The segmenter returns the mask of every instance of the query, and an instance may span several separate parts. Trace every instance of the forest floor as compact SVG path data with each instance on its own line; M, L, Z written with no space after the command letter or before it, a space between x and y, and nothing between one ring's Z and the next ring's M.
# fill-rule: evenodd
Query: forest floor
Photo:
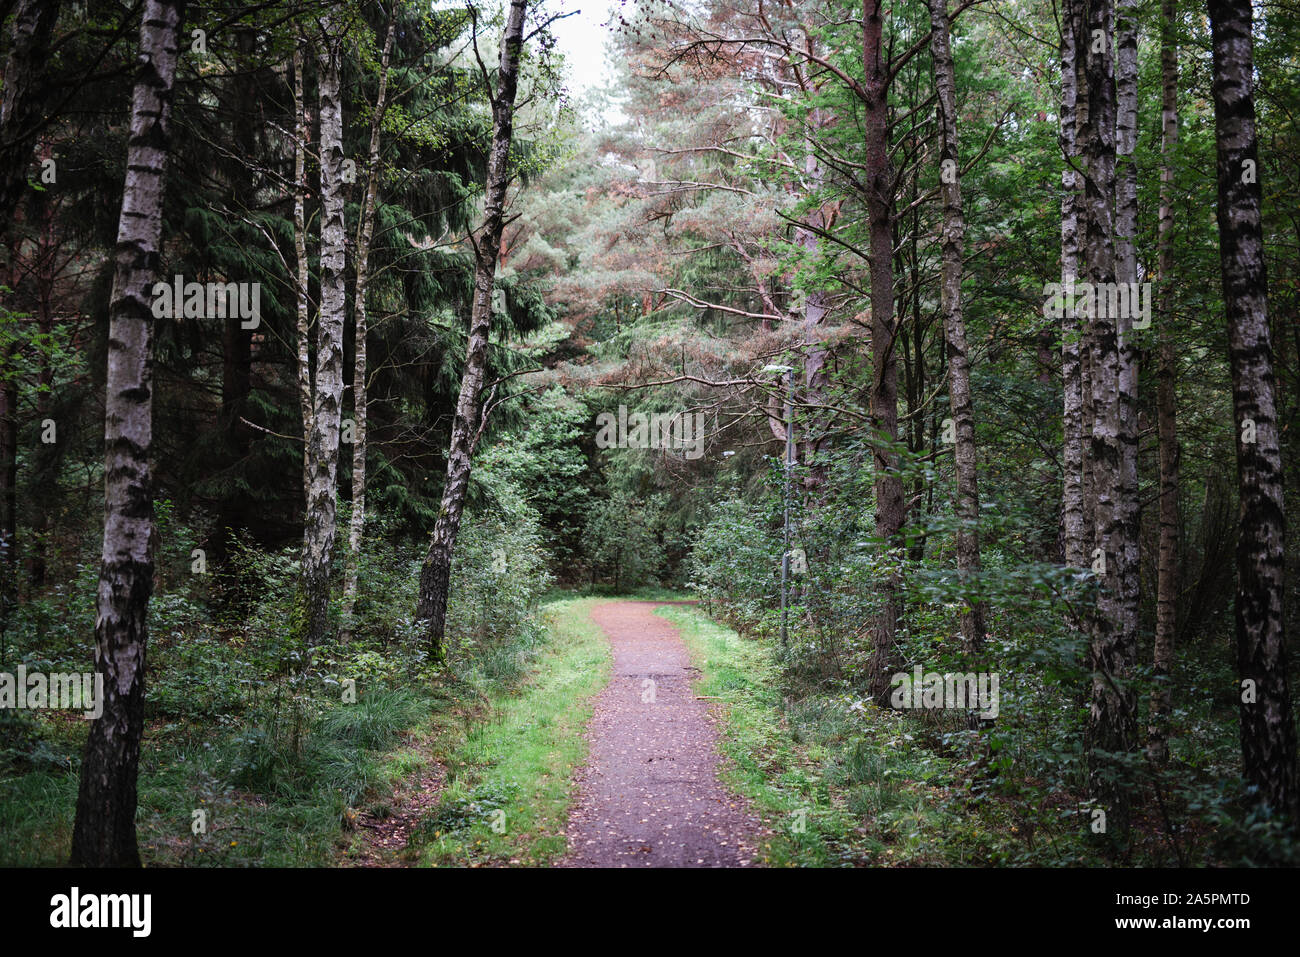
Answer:
M544 623L498 651L510 666L494 676L471 664L417 687L370 687L347 708L262 687L250 696L243 677L261 665L242 644L163 635L154 652L154 708L141 757L139 830L142 854L150 866L921 866L1092 865L1100 862L1069 792L1045 792L1006 745L1006 726L962 748L952 742L969 732L857 701L844 687L793 681L771 634L739 634L675 594L583 597L558 592L541 607ZM66 862L77 792L76 758L85 747L85 722L52 712L11 712L0 730L0 866L51 866Z
M549 635L523 681L489 694L483 709L460 734L427 742L434 768L425 768L419 781L413 776L389 804L393 822L367 821L359 844L349 851L350 863L372 866L544 866L556 863L567 851L566 825L575 771L585 761L587 745L583 731L592 713L591 702L610 674L610 646L588 613L597 600L570 598L549 602L543 609Z

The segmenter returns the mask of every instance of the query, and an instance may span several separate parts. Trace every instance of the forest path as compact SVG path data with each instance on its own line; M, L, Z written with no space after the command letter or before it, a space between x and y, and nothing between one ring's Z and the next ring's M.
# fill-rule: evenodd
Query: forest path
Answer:
M613 676L596 698L587 732L590 748L587 764L577 773L577 790L568 825L568 851L560 866L581 867L734 867L750 865L761 826L744 802L721 784L717 776L717 732L705 701L697 699L690 682L698 674L675 627L652 612L654 608L675 602L616 601L595 606L590 615L607 636L614 654Z

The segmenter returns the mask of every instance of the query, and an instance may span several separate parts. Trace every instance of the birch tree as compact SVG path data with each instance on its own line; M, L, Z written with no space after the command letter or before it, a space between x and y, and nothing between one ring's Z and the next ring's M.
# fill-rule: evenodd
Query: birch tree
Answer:
M876 499L876 535L887 565L898 540L905 514L902 480L898 470L898 381L893 260L894 228L894 181L889 159L889 111L888 96L891 74L883 43L884 12L881 0L863 0L864 79L862 83L865 176L867 184L871 326L870 335L873 365L870 410L877 439L873 447L874 488ZM889 571L880 584L882 607L875 622L873 648L868 664L870 692L878 700L887 700L891 674L896 666L896 640L900 585L897 575Z
M386 107L390 60L396 25L395 18L390 15L381 58L377 96L371 124L367 161L367 188L361 211L354 257L355 263L354 315L355 337L353 380L353 419L352 503L343 597L343 636L351 637L358 584L358 567L365 526L367 391L367 339L366 297L369 276L368 268L380 174L380 135Z
M1300 817L1300 793L1297 786L1296 737L1287 682L1283 606L1285 567L1283 482L1261 217L1261 194L1253 87L1252 9L1249 0L1207 0L1211 26L1218 193L1217 215L1223 295L1227 319L1236 437L1239 504L1235 620L1244 778L1276 812Z
M298 394L304 442L302 464L302 491L304 504L309 501L311 484L309 438L311 433L313 388L310 359L311 316L309 297L309 264L307 256L306 203L308 188L306 177L306 151L309 134L304 95L304 76L305 62L301 42L295 49L293 56L295 122L294 155L294 196L295 292L297 327L297 374Z
M148 608L153 586L153 501L149 458L152 445L152 287L158 279L165 175L171 131L171 111L184 0L146 0L140 36L140 55L133 96L125 184L114 258L114 277L110 304L105 412L105 517L95 632L95 669L103 676L102 715L92 722L83 758L71 852L72 866L140 866L136 834L137 778L144 721L144 688Z
M1084 418L1085 388L1083 351L1085 342L1080 323L1073 309L1065 309L1062 323L1063 451L1063 549L1065 564L1077 568L1087 567L1090 536L1086 530L1084 475ZM1064 160L1061 208L1061 278L1063 287L1069 290L1078 279L1080 251L1079 228L1082 184L1081 163L1077 132L1079 120L1078 76L1080 67L1077 51L1081 28L1081 0L1065 0L1061 14L1061 75L1060 142Z
M1156 616L1153 658L1153 689L1150 703L1147 752L1156 765L1164 764L1168 756L1168 718L1172 703L1171 670L1177 623L1179 523L1179 457L1176 398L1176 357L1170 325L1172 316L1174 156L1178 140L1178 50L1176 36L1176 0L1162 0L1160 57L1162 89L1160 189L1157 248L1157 275L1160 321L1157 409L1159 489Z
M1089 450L1093 465L1095 487L1093 567L1100 587L1092 620L1089 664L1092 675L1088 732L1091 791L1107 804L1111 819L1123 831L1128 816L1124 790L1116 785L1116 767L1110 756L1132 750L1136 729L1135 699L1128 681L1135 652L1136 622L1125 603L1126 576L1137 574L1127 543L1121 400L1121 329L1103 294L1094 305L1088 323L1090 328L1092 429ZM1111 288L1116 279L1115 224L1116 171L1116 86L1113 34L1114 7L1111 0L1096 0L1086 5L1081 51L1086 63L1088 118L1084 129L1087 158L1085 181L1086 256L1088 276L1094 290Z
M803 351L803 401L811 410L825 403L830 380L827 367L828 350L821 340L831 312L832 294L820 282L803 296L803 316L791 318L802 323ZM825 165L818 153L817 135L834 124L834 116L819 107L809 111L806 121L808 132L803 138L802 177L793 177L787 188L793 196L821 193L826 179ZM811 30L801 27L795 32L790 52L777 61L765 60L763 64L774 72L773 85L780 93L786 65L796 87L808 97L815 96L826 81L807 68L811 63L801 62L800 53L811 57L817 50ZM811 412L806 418L803 436L796 436L798 444L803 446L803 461L808 465L804 479L805 494L815 494L827 481L827 467L821 459L831 450L828 416ZM818 263L823 251L823 238L834 227L839 211L839 203L822 201L794 223L793 239L809 263ZM789 158L790 167L796 168L795 158Z
M330 594L330 575L336 532L336 489L342 402L343 333L345 305L345 235L342 184L343 155L340 86L341 29L334 14L320 18L321 46L318 56L321 204L321 291L315 341L316 366L313 391L311 428L307 438L308 499L306 505L302 562L303 625L308 649L322 643L327 636Z
M965 226L960 183L960 160L957 137L955 80L946 0L928 0L931 24L930 43L937 98L937 114L940 138L940 175L943 216L941 243L941 301L948 356L948 384L955 436L955 458L957 493L957 558L959 573L966 584L980 572L979 532L979 500L974 419L966 334L962 308L962 282ZM969 600L961 616L961 632L966 651L975 653L983 644L985 610L980 600Z
M1113 317L1117 339L1117 392L1119 471L1115 504L1115 518L1118 537L1117 550L1122 552L1122 568L1117 577L1116 613L1127 661L1136 661L1140 590L1139 549L1140 528L1138 473L1138 406L1139 374L1138 351L1133 340L1136 299ZM1136 251L1138 210L1136 153L1138 109L1137 78L1137 0L1117 0L1114 48L1116 91L1115 280L1134 289L1139 278ZM1131 708L1136 721L1136 697L1121 687L1126 707ZM1136 745L1136 726L1130 743Z
M446 478L439 513L422 568L416 617L423 625L432 659L442 659L452 558L465 503L482 408L482 392L486 375L495 276L505 218L506 193L511 179L510 152L527 0L511 0L501 41L496 89L490 89L493 135L488 161L483 224L472 239L475 259L474 289L465 362L450 439Z

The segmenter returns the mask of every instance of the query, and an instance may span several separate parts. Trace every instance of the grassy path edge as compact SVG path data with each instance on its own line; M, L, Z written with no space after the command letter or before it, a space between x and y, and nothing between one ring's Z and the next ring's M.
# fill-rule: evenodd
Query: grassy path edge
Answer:
M770 831L759 844L758 863L768 866L832 866L842 862L834 857L835 848L848 845L854 823L821 779L819 764L809 750L794 743L782 719L777 666L767 643L742 638L693 607L663 606L655 612L676 626L701 675L697 682L697 694L711 698L719 718L718 744L724 760L719 770L724 783L749 800Z
M534 663L530 679L493 702L491 715L474 727L448 760L445 786L438 806L422 823L416 838L421 866L551 865L567 850L566 827L575 770L587 759L586 725L592 711L591 699L605 686L611 673L612 656L602 631L589 616L590 608L609 599L591 598L552 601L542 608L551 639Z

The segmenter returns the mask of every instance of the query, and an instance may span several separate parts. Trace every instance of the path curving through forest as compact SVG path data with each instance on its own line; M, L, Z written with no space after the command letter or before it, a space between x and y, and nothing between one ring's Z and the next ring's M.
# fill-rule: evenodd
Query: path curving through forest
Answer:
M614 601L595 606L590 615L611 643L614 659L612 679L596 699L587 732L590 748L587 764L579 770L568 829L568 851L560 866L577 867L735 867L751 865L762 826L745 803L718 780L717 730L706 701L697 698L691 683L697 672L675 627L654 613L654 609L670 602Z

